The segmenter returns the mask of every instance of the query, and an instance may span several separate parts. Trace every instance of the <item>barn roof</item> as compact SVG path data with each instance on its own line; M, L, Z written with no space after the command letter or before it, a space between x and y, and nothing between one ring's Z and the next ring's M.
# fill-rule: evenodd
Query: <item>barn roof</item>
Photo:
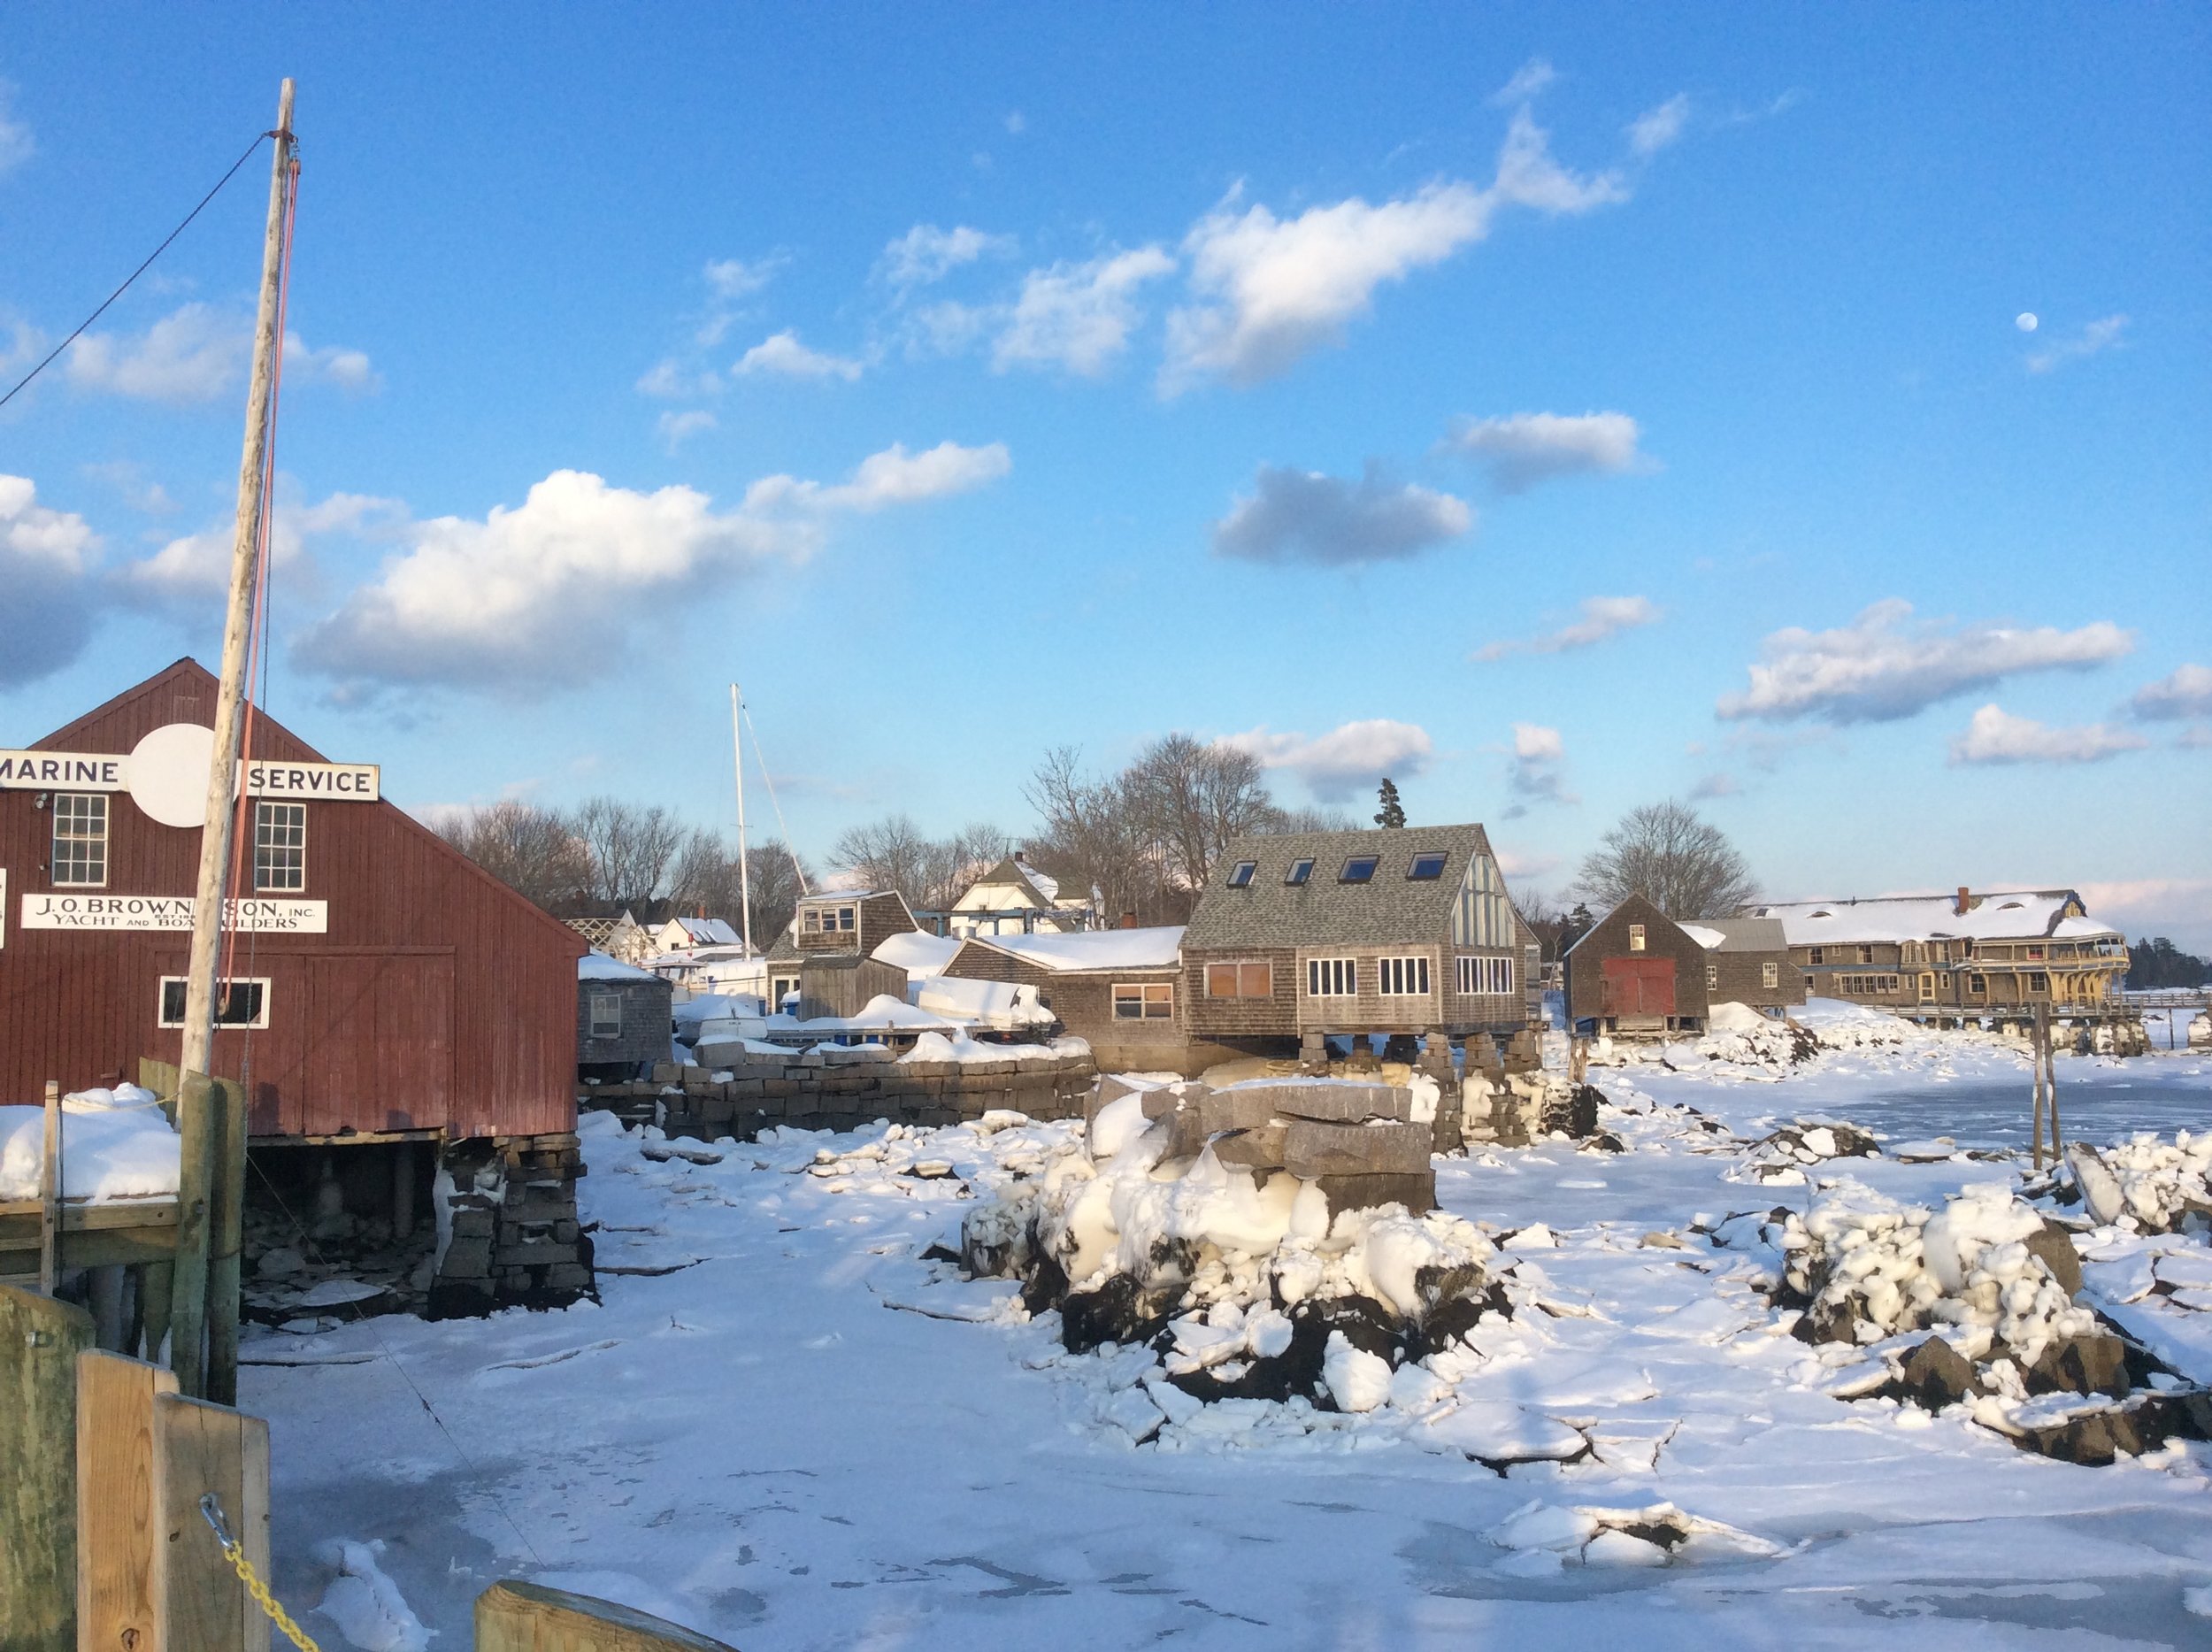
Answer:
M1479 823L1433 826L1241 835L1230 842L1210 877L1182 941L1187 949L1382 944L1433 938L1447 934L1462 879L1473 858L1491 852L1486 832ZM1340 882L1340 872L1348 857L1372 855L1380 862L1369 882ZM1442 852L1447 863L1436 880L1413 880L1408 875L1414 856ZM1286 882L1286 872L1302 858L1315 862L1308 880L1296 886ZM1256 868L1245 887L1231 888L1227 880L1237 864L1249 859Z
M1635 917L1647 923L1654 921L1680 930L1703 946L1711 947L1714 942L1705 941L1697 932L1701 926L1680 924L1668 917L1656 903L1640 892L1633 892L1618 901L1585 931L1567 949L1567 956L1571 957L1624 911L1632 911Z
M962 944L987 948L1059 973L1177 968L1185 929L1181 925L1081 932L972 936Z
M1709 950L1726 952L1779 952L1786 950L1787 941L1785 927L1779 919L1770 918L1701 918L1680 926Z

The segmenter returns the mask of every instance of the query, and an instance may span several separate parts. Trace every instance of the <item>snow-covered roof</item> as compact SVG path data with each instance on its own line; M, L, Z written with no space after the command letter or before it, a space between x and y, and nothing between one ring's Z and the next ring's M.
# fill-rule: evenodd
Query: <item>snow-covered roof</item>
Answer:
M1925 895L1766 903L1752 909L1751 916L1779 919L1791 946L1888 942L1960 938L1980 940L2051 937L2065 924L2067 939L2093 939L2116 935L2118 932L2086 918L2076 891L2060 890L1970 892L1967 912L1960 914L1954 895Z
M1055 972L1085 972L1168 968L1177 965L1185 929L1181 925L1149 927L972 937L970 943L996 949Z
M594 951L581 956L577 961L579 980L657 980L660 979L649 971L627 964L601 952Z
M873 949L872 959L903 970L911 980L926 980L941 974L962 943L957 937L941 937L916 930L890 934Z
M1788 946L1785 926L1775 918L1708 918L1680 926L1706 949L1733 952L1780 952Z
M680 931L692 946L728 945L741 944L741 937L726 919L677 917L670 919L670 926Z
M1694 923L1684 923L1679 926L1683 932L1709 950L1721 946L1727 938L1721 931Z
M1007 1028L1050 1022L1053 1014L1038 1002L1038 989L1032 985L940 976L923 982L917 992L918 1006L932 1012L955 1018L962 1023Z

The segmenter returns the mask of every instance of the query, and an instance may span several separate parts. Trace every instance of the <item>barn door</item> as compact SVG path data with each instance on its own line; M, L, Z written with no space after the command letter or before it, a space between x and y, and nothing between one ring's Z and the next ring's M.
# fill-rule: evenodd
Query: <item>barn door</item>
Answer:
M346 1127L364 1133L442 1126L450 1116L454 1082L453 1015L454 965L450 954L371 954L313 955L304 959L306 1013L301 1084L283 1099L283 1134L330 1134Z
M1602 959L1604 1013L1617 1017L1663 1017L1676 1014L1675 965L1671 957L1619 957Z

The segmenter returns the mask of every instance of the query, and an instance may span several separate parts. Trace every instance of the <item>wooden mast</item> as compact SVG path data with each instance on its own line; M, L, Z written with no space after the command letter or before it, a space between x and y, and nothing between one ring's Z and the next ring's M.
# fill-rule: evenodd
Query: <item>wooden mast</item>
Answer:
M184 1394L204 1398L209 1386L202 1339L208 1323L211 1223L219 1198L235 1201L243 1190L245 1127L225 1128L223 1097L210 1085L217 1000L215 971L233 843L253 595L257 580L272 386L277 365L279 289L282 268L285 199L293 150L294 82L288 77L280 86L251 374L239 479L232 563L213 732L214 739L196 884L183 1028L177 1122L181 1149L171 1362Z

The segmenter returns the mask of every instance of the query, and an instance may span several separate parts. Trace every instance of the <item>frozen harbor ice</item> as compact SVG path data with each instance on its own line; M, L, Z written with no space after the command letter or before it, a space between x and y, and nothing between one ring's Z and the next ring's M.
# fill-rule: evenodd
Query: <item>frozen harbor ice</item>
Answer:
M375 1563L421 1624L463 1645L472 1597L497 1576L524 1575L626 1601L752 1648L1181 1645L1320 1648L1581 1645L1606 1636L1647 1646L2200 1646L2212 1624L2190 1607L2212 1583L2212 1447L2180 1444L2101 1469L2047 1461L1955 1415L1828 1395L1810 1349L1782 1333L1742 1258L1703 1243L1692 1220L1806 1202L1816 1188L1747 1178L1741 1142L1692 1126L1687 1103L1747 1139L1797 1117L1849 1118L1897 1141L1938 1133L2001 1145L2002 1086L2025 1097L2025 1058L1997 1043L1926 1038L1770 1071L1696 1060L1599 1071L1626 1153L1585 1151L1563 1140L1438 1164L1440 1203L1507 1241L1520 1295L1543 1298L1448 1383L1392 1382L1386 1403L1356 1415L1233 1401L1160 1425L1148 1350L1071 1357L1006 1282L965 1280L928 1252L979 1200L1060 1153L1076 1125L796 1138L652 1159L603 1116L588 1119L585 1214L598 1228L603 1305L432 1325L396 1318L250 1347L243 1401L273 1420L279 1590L303 1608L347 1576L327 1556L381 1541ZM2185 1056L2060 1062L2072 1135L2093 1103L2212 1107L2212 1064ZM2013 1178L2014 1163L1854 1159L1837 1168L1888 1197L1936 1205L1962 1186ZM2144 1267L2144 1242L2113 1232L2088 1273L2116 1302ZM1575 1463L1525 1460L1500 1473L1468 1453L1532 1456L1564 1427L1594 1446ZM2147 1296L2125 1310L2177 1323L2202 1318ZM2170 1356L2212 1364L2204 1339L2177 1333ZM1693 1534L1671 1552L1644 1537L1669 1519Z

